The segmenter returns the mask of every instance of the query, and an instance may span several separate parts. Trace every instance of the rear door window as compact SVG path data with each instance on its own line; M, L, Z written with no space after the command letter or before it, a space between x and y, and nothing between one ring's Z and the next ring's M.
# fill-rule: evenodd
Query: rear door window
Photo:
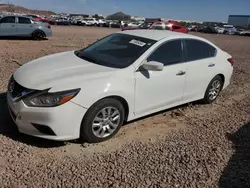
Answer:
M193 39L185 39L185 60L186 62L191 61L193 61L208 58L214 57L216 54L216 49L212 46L209 44L205 42Z
M19 17L18 16L19 24L31 24L31 20L29 18Z

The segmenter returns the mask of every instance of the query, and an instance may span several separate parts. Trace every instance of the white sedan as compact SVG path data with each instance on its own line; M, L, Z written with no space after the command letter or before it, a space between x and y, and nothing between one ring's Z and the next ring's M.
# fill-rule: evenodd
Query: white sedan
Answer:
M109 139L118 132L123 123L160 111L192 101L201 100L206 103L214 102L222 89L226 88L229 84L233 69L233 61L231 56L207 40L195 36L168 31L148 30L133 30L114 33L98 41L84 49L55 54L40 58L24 65L15 72L9 82L7 96L10 113L20 132L38 137L55 140L69 140L81 138L88 142L99 142Z

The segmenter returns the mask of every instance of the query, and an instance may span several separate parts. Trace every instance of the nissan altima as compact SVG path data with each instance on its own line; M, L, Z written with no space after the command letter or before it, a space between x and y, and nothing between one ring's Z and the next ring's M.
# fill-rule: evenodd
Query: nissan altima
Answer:
M123 123L157 112L186 103L199 100L209 104L214 102L221 91L229 85L233 69L233 57L207 40L196 36L168 31L148 30L132 30L115 33L97 41L86 48L74 51L65 52L47 56L34 60L22 66L12 75L8 86L7 99L10 113L20 132L30 135L47 139L58 140L70 140L80 138L91 143L101 142L111 138L118 132Z

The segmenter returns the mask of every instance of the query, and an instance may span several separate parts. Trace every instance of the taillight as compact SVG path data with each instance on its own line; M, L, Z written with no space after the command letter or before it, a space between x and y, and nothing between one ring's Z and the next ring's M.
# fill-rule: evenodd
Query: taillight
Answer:
M49 25L44 26L49 29L51 29L51 26Z
M228 58L227 61L233 66L234 65L234 61L233 58Z

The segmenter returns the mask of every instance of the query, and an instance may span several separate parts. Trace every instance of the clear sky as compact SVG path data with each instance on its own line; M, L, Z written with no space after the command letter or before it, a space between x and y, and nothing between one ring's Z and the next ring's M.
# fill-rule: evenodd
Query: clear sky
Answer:
M0 2L8 2L17 5L21 5L27 8L50 10L54 11L58 13L81 13L92 14L97 13L101 14L106 15L112 14L116 12L121 11L127 14L138 16L149 17L157 17L166 18L187 20L204 21L227 21L228 15L233 14L250 15L250 0L0 0Z

